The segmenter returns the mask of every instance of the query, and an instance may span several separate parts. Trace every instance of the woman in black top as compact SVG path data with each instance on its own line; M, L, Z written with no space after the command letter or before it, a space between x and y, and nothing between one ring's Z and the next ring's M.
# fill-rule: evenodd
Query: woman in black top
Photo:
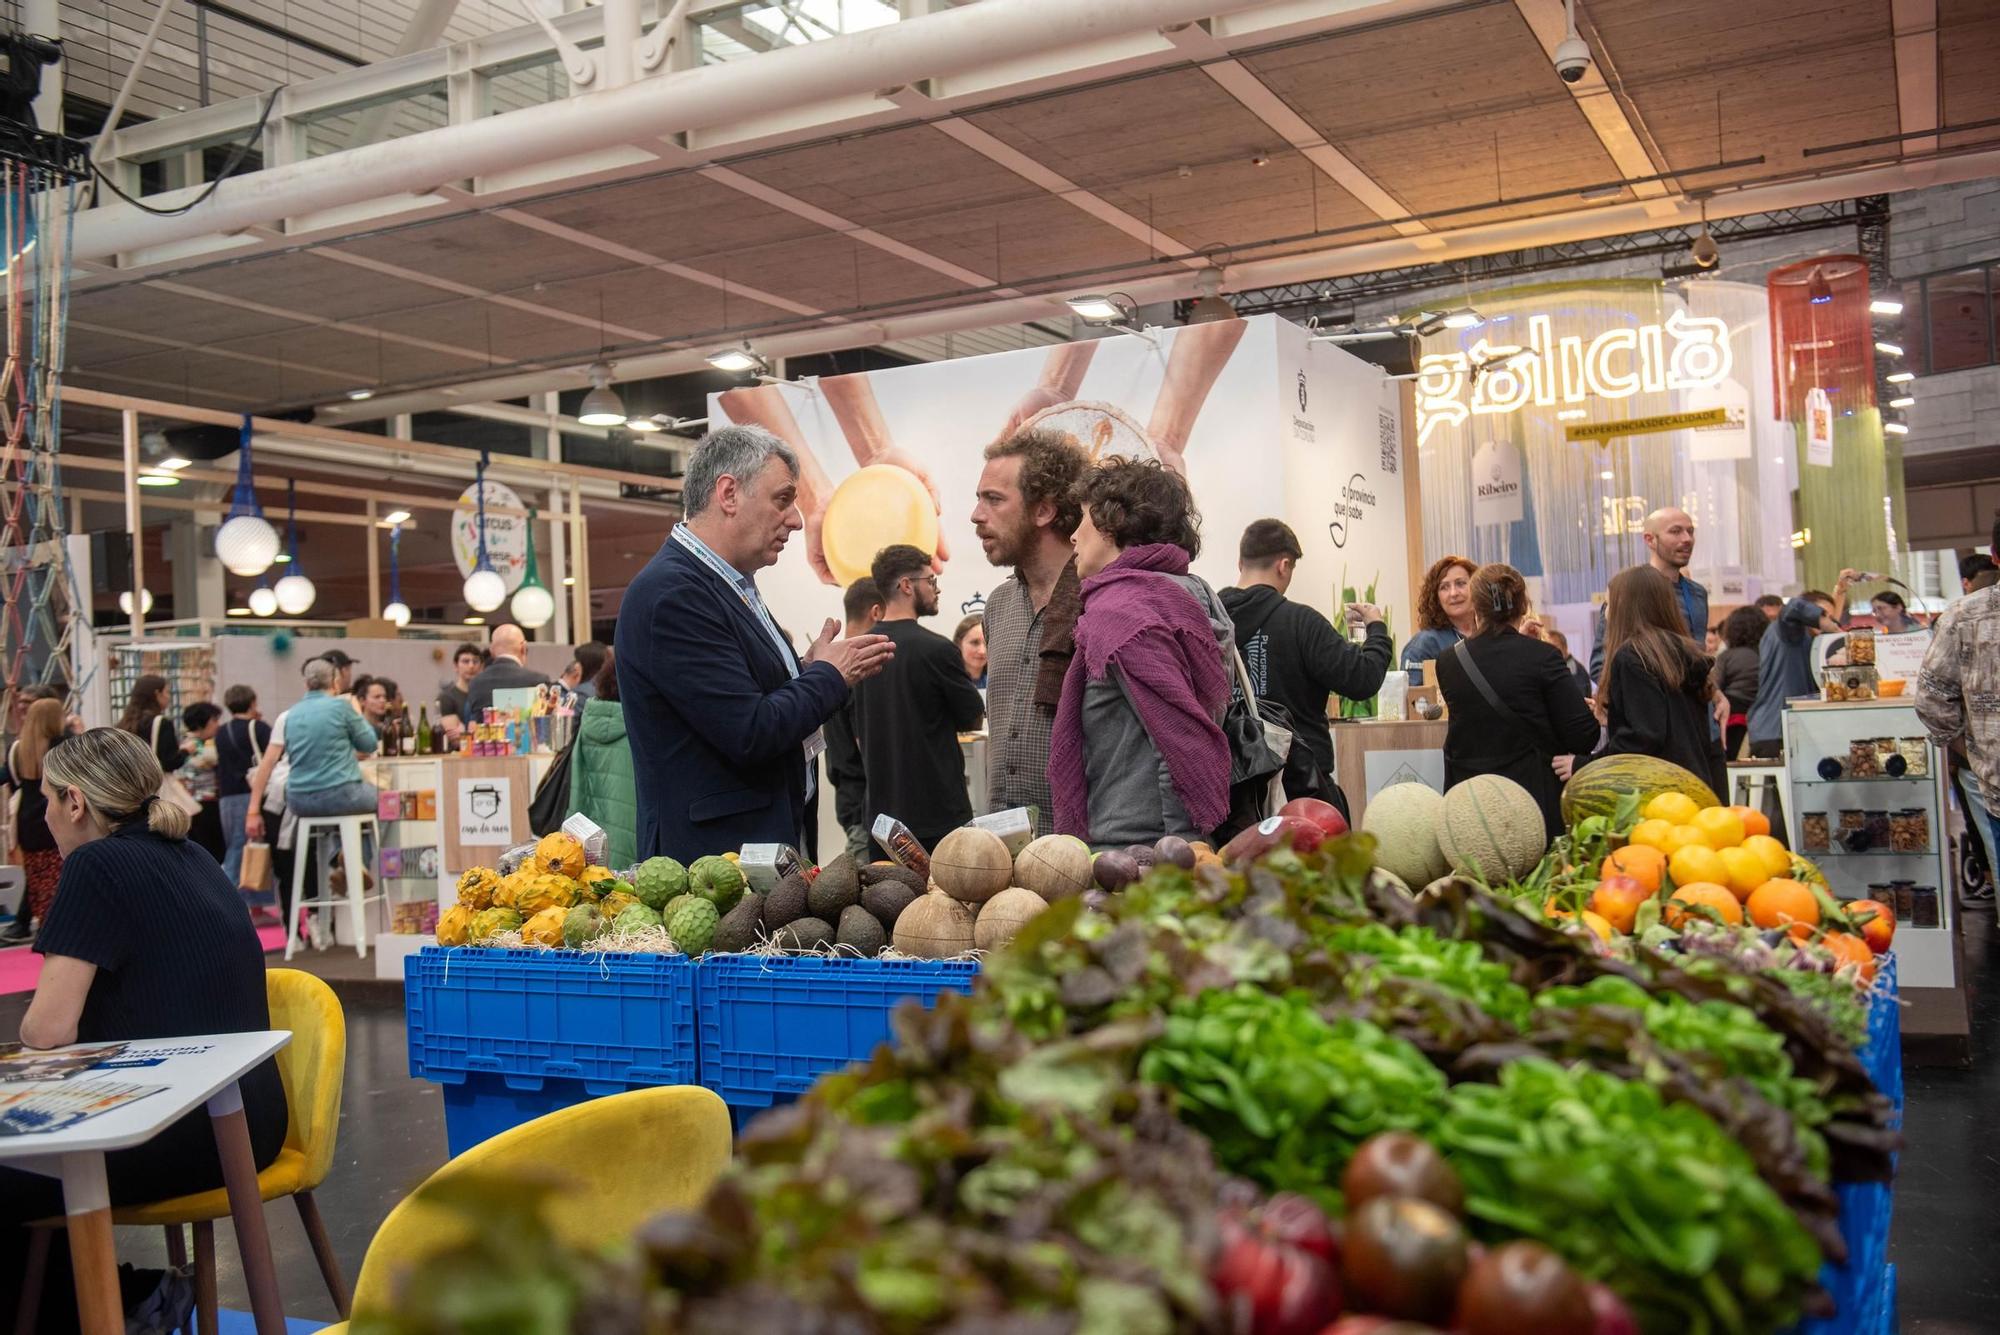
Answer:
M28 939L27 921L45 922L58 888L62 858L46 821L47 803L40 784L43 760L49 749L65 736L65 704L60 698L34 700L24 715L21 735L11 746L0 769L0 786L17 790L20 798L13 831L27 881L26 900L0 944L17 944Z
M1543 811L1546 835L1551 839L1562 830L1560 811L1561 784L1552 766L1556 757L1590 753L1598 743L1599 725L1559 650L1518 630L1530 611L1525 583L1518 572L1502 563L1481 566L1472 578L1470 592L1479 619L1475 635L1440 653L1436 661L1439 686L1450 713L1444 752L1446 788L1480 774L1497 774L1517 782L1533 796ZM1494 698L1492 702L1476 683L1461 655L1469 656Z
M1719 793L1726 792L1726 776L1720 744L1711 734L1712 664L1688 634L1675 591L1665 576L1648 565L1626 569L1610 582L1606 621L1606 670L1596 698L1605 715L1608 734L1604 754L1639 754L1665 759L1690 771Z
M187 759L174 723L167 711L171 702L169 684L164 677L147 673L137 678L133 683L126 707L117 724L118 728L138 737L152 749L163 774L172 773L182 767Z
M54 746L42 761L49 829L64 856L60 890L36 946L46 960L19 1037L30 1048L269 1029L262 947L240 900L212 857L186 840L187 814L156 796L163 775L145 744L117 729L98 728ZM220 1187L223 1179L210 1117L199 1107L142 1146L105 1155L110 1204L136 1204ZM27 1222L64 1211L57 1180L0 1166L0 1293L16 1293ZM268 1059L239 1080L255 1161L260 1169L273 1162L284 1142L288 1111L276 1064ZM71 1291L52 1268L44 1293L43 1329L74 1329L74 1315L51 1312Z
M1757 695L1760 663L1759 646L1770 621L1756 605L1746 605L1731 612L1722 625L1723 647L1716 659L1715 685L1729 701L1730 714L1725 742L1725 757L1736 757L1747 732L1747 714Z

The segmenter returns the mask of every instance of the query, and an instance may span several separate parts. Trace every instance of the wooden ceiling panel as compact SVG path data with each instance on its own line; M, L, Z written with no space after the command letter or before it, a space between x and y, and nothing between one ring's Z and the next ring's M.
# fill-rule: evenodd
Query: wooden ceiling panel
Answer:
M68 326L64 358L66 372L81 367L104 367L129 358L153 355L162 350L159 343L124 337L107 329L83 328L73 318Z
M431 349L385 341L325 327L311 327L282 334L276 340L238 340L212 345L219 349L281 359L285 362L320 368L343 375L349 387L378 386L406 378L417 378L462 371L477 363ZM210 376L221 370L214 362L207 363Z
M449 299L379 316L370 322L387 332L459 348L486 351L495 366L523 359L588 362L594 359L599 341L592 330L477 299ZM478 377L486 368L474 362L461 368L467 378ZM411 377L391 373L391 383Z
M1937 14L1944 124L1961 124L2000 117L2000 8L1990 0L1940 0ZM1946 138L1946 143L1992 137L1990 130Z
M944 299L965 293L963 282L846 236L822 231L817 237L736 254L731 267L740 266L745 280L764 290L823 311L844 311L926 298ZM738 311L746 304L730 299L731 324L742 325L749 319ZM772 315L794 323L801 317L772 311Z
M732 293L725 301L722 290L652 269L632 268L606 280L586 279L547 285L530 299L551 308L597 318L601 294L606 321L671 339L694 335L706 335L725 328L796 318L788 313ZM766 275L759 273L744 280L762 283ZM577 328L576 336L588 339L591 331Z
M892 222L925 218L971 206L1000 204L1038 194L1037 187L931 126L919 125L879 134L865 135L758 158L733 166L741 174L865 226L885 227Z
M1900 131L1889 4L1879 0L1742 0L1725 5L1678 0L1592 0L1587 14L1616 63L1623 89L1671 167L1684 169L1721 160L1763 154L1762 165L1688 179L1690 187L1809 169L1823 169L1884 153L1883 147L1806 158L1801 150L1886 135Z
M577 192L517 206L523 212L662 258L705 267L704 258L823 232L819 225L696 174L686 173L631 182L610 188Z
M1273 155L1264 168L1233 160L1194 169L1186 179L1173 172L1125 187L1102 189L1102 197L1196 251L1216 245L1242 249L1263 241L1374 222L1376 217L1300 154ZM1348 234L1342 239L1359 241L1389 234L1387 227Z
M75 292L70 299L70 319L136 333L195 342L250 336L299 326L298 320L215 304L164 291L147 284L132 284L119 287Z
M303 251L167 276L174 285L195 288L221 296L335 320L354 320L426 303L436 295L432 289L417 287L402 279L377 274Z
M1108 266L1138 263L1150 258L1146 244L1064 201L1042 194L1035 198L881 226L882 232L919 249L1005 283L1022 282Z
M1253 55L1242 62L1369 176L1417 213L1615 180L1620 174L1517 9L1504 4L1436 14ZM1516 210L1491 210L1475 217L1502 217Z
M619 261L593 250L572 246L490 215L471 214L337 244L339 250L446 280L494 291L513 291L537 282L551 282L593 275L618 268Z
M1173 178L1181 165L1201 170L1223 164L1246 164L1256 154L1291 156L1279 135L1200 70L1184 68L965 117L969 122L1085 188L1103 190L1159 177Z

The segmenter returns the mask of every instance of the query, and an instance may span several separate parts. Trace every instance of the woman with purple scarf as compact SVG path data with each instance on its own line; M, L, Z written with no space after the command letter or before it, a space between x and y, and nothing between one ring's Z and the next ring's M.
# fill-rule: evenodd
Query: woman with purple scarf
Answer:
M1083 606L1074 628L1075 648L1054 722L1049 764L1056 830L1083 838L1097 850L1152 843L1167 835L1201 840L1227 816L1231 760L1220 722L1232 692L1228 660L1234 630L1214 591L1188 568L1199 547L1199 519L1184 479L1152 460L1111 459L1091 470L1079 485L1083 516L1074 537Z

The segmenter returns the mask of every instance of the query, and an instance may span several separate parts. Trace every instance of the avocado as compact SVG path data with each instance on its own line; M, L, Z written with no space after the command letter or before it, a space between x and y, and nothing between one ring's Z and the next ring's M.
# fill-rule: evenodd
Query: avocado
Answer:
M861 891L860 905L876 918L885 931L893 933L896 920L905 908L918 897L902 880L883 879Z
M842 911L861 902L861 877L854 865L854 859L844 853L819 869L819 876L806 893L806 905L811 908L813 917L830 922L839 922Z
M836 940L837 944L855 949L864 957L875 957L887 943L888 934L872 912L858 905L849 905L840 915Z
M760 918L764 897L753 891L745 894L734 909L722 918L716 929L709 948L713 953L743 953L756 945L759 938Z
M774 933L777 929L808 915L809 909L809 890L804 878L795 874L782 878L764 898L760 922L767 933Z
M864 888L887 882L898 882L906 886L914 896L921 896L929 889L923 877L908 869L895 864L873 864L861 870L860 878Z
M817 951L832 943L834 936L834 928L822 919L811 917L803 917L779 929L773 936L773 942L786 951Z

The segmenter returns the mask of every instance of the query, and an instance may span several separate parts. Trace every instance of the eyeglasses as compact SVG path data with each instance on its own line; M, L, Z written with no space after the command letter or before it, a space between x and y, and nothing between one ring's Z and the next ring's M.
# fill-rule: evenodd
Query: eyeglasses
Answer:
M939 586L939 576L935 573L910 576L913 585L920 583L928 583L934 588Z

